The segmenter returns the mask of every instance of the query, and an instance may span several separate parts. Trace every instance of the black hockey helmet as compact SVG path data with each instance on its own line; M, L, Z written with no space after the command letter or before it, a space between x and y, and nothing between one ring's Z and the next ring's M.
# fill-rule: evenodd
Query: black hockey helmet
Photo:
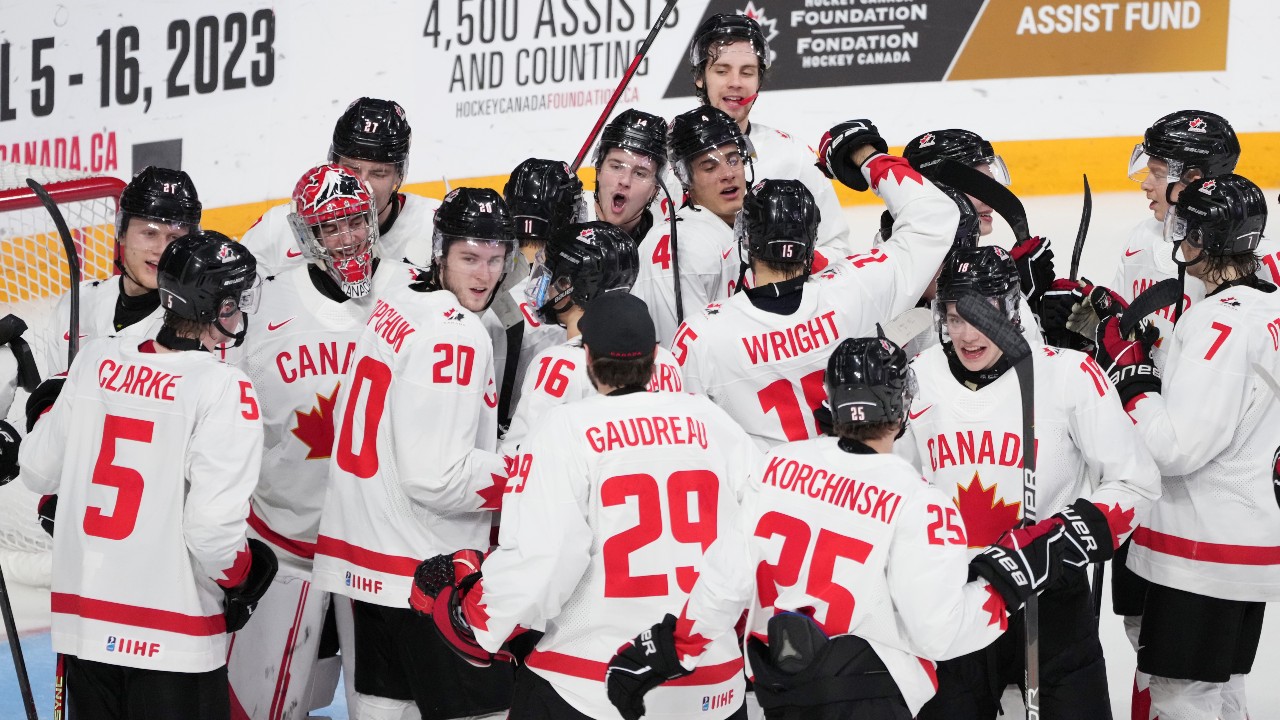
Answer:
M1142 181L1148 172L1147 162L1149 158L1164 160L1169 165L1168 176L1172 187L1188 170L1197 169L1204 176L1218 176L1233 172L1239 158L1241 150L1236 134L1229 122L1217 114L1196 110L1182 110L1163 116L1145 131L1143 141L1136 145L1131 155L1129 171L1131 179Z
M689 187L691 179L690 162L701 154L729 144L735 145L742 155L743 162L750 162L755 149L750 140L745 136L736 122L726 112L711 106L702 106L676 116L670 124L667 140L668 156L677 177L684 186Z
M569 224L582 221L587 215L581 180L561 161L529 158L518 165L512 172L503 192L505 202L513 217L518 238L522 241L544 241L559 229Z
M715 54L714 45L738 41L748 41L759 60L762 74L772 64L772 54L766 37L759 23L754 19L745 15L733 13L721 13L709 17L695 31L689 48L689 60L694 70L695 78L700 77L709 59Z
M1222 256L1252 253L1258 246L1266 224L1267 212L1266 200L1260 188L1248 179L1234 174L1226 174L1217 177L1197 179L1188 185L1180 194L1176 203L1165 218L1165 239L1175 243L1186 242L1209 256Z
M480 245L500 245L505 247L505 259L502 278L513 269L515 252L517 245L514 222L505 201L493 189L462 187L449 192L435 212L434 221L432 268L433 272L429 273L429 284L438 289L442 287L440 269L451 245L456 242L465 242ZM500 287L495 287L486 307L491 304Z
M1009 172L1002 158L995 153L991 143L972 131L961 129L945 129L926 132L909 141L903 151L903 157L922 174L932 179L937 166L947 159L954 160L970 167L974 167L985 164L989 166L994 179L1007 186L1010 182Z
M916 381L906 353L897 345L883 336L844 339L829 356L824 382L835 430L839 431L844 426L859 426L902 421L904 429L908 419L907 414L916 391Z
M750 258L781 264L802 264L807 275L811 267L821 213L811 193L803 183L797 180L766 179L757 184L745 194L742 208L735 224L735 234L739 247L747 250Z
M394 101L362 97L350 104L335 124L328 161L338 163L342 157L374 162L395 164L402 179L406 175L412 134L404 109Z
M941 191L950 197L960 211L960 216L953 244L957 246L964 246L973 247L977 245L980 234L980 221L976 210L968 196L964 193L950 186L943 184L935 184Z
M532 270L526 289L528 304L547 322L558 322L555 306L567 297L579 307L606 292L628 292L637 277L639 266L638 250L634 241L620 228L603 221L570 224L558 230L549 240L540 263Z
M668 126L664 119L656 115L633 109L626 109L606 125L602 132L594 157L594 166L599 170L610 149L619 148L651 157L655 164L655 175L660 174L667 160L666 145Z
M222 319L237 309L249 314L256 311L260 284L255 257L245 246L216 231L205 230L176 239L165 248L160 257L157 270L160 303L166 312L187 320L216 325L224 335L242 343L248 324L245 319L238 333L222 326Z
M130 218L135 217L152 219L168 224L186 225L190 231L198 231L201 218L202 206L193 182L185 171L149 166L136 175L123 190L119 199L117 218L117 238L123 237Z
M965 294L973 293L992 300L1010 321L1020 326L1018 305L1021 300L1021 293L1017 268L1012 258L1004 248L997 246L965 246L955 245L947 254L937 281L937 292L933 305L935 323L940 333L945 333L947 304L956 302Z

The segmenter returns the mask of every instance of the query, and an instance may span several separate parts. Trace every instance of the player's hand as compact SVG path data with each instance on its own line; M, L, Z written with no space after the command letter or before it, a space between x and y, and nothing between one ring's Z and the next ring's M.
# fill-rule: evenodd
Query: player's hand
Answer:
M267 591L278 570L278 562L274 554L266 544L254 538L249 538L247 542L251 557L250 567L247 575L240 585L230 589L224 589L225 600L224 613L226 624L226 632L231 633L239 631L246 625L260 600Z
M483 580L480 568L483 555L479 550L459 550L449 555L438 555L421 562L415 573L409 604L419 613L430 616L441 639L460 657L475 667L488 667L495 661L514 661L512 655L506 651L491 653L478 644L465 610L468 594Z
M52 538L54 533L58 499L58 494L43 495L38 504L38 517L43 530Z
M1036 236L1015 243L1010 253L1018 272L1021 289L1034 313L1039 314L1042 297L1054 281L1053 253L1048 238Z
M1076 567L1083 567L1091 563L1108 561L1113 557L1117 546L1116 540L1117 536L1113 534L1106 515L1100 508L1085 498L1080 498L1064 510L1051 516L1047 522L1055 521L1061 524L1064 535L1064 551L1063 560L1066 564Z
M969 562L971 571L986 579L1002 597L1010 614L1020 608L1027 599L1046 588L1064 572L1064 532L1061 520L1052 519L1029 526L1006 531L996 544L989 546Z
M6 421L0 419L0 485L6 484L15 478L19 471L19 451L22 438L16 430Z
M66 378L65 374L49 378L40 384L28 397L25 408L25 413L27 432L30 433L38 419L53 406L63 389Z
M444 555L438 555L421 562L415 571L414 582L409 600L411 607L420 614L427 616L432 614L435 600L446 587L456 587L459 582L471 575L480 571L483 554L477 550L467 549Z
M666 681L691 674L679 664L674 635L676 620L675 616L668 613L661 622L643 632L618 652L609 663L605 679L608 698L625 720L637 720L645 714L644 697L649 691Z
M1071 316L1083 304L1085 284L1065 278L1059 278L1052 282L1042 298L1039 315L1047 343L1052 346L1073 349L1093 353L1093 336L1082 336L1068 328Z
M1136 337L1122 337L1119 328L1120 316L1111 316L1099 325L1095 342L1095 358L1115 386L1126 409L1131 411L1133 402L1148 393L1161 393L1161 374L1150 358L1149 351L1153 336L1158 335L1158 331L1150 324L1135 331Z
M839 123L825 133L819 145L817 167L828 178L836 179L852 189L861 192L868 190L869 186L861 171L861 164L853 160L854 151L863 146L869 146L879 153L887 153L888 147L875 125L869 120L859 119Z

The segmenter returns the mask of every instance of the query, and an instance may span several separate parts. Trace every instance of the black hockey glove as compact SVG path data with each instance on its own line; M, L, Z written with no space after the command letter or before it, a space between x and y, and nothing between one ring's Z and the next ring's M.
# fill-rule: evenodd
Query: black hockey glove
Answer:
M51 537L54 535L55 524L58 500L58 494L43 495L38 504L38 517L44 531Z
M986 579L1003 598L1008 612L1013 613L1023 605L1028 598L1046 588L1065 571L1063 533L1061 522L1055 520L1037 523L1028 527L1014 529L1004 533L996 544L989 546L970 561L970 572Z
M1015 243L1010 253L1018 272L1021 290L1026 297L1031 310L1039 315L1043 296L1054 280L1053 252L1050 248L1050 242L1048 238L1036 236Z
M1060 522L1064 533L1064 547L1063 562L1076 567L1083 567L1091 563L1108 561L1114 556L1116 545L1112 531L1106 515L1100 508L1085 498L1079 498L1072 505L1050 517L1047 522Z
M239 631L246 625L260 600L267 591L278 570L278 561L274 554L266 544L256 538L249 538L247 542L251 557L250 567L244 580L236 588L225 589L224 615L226 624L226 632L231 633Z
M27 399L25 410L27 432L30 433L38 419L52 406L59 396L64 386L66 375L59 375L48 379L41 383Z
M13 352L17 366L17 384L28 392L33 392L40 383L39 372L29 345L21 336L27 329L26 323L16 316L10 314L0 318L0 345L8 344Z
M0 485L6 484L15 478L19 471L19 451L22 438L16 430L6 421L0 419Z
M1106 373L1119 394L1126 411L1130 411L1134 402L1147 393L1161 393L1161 374L1150 358L1149 350L1158 336L1158 329L1146 322L1135 331L1137 338L1126 338L1121 336L1119 328L1119 316L1114 316L1107 319L1098 327L1096 340L1095 359Z
M448 555L438 555L423 561L416 570L409 604L419 613L430 617L440 637L456 654L475 667L488 667L495 661L514 661L513 656L505 650L494 653L487 652L477 641L464 609L467 594L482 580L481 565L483 554L477 550L460 550Z
M1280 448L1278 448L1273 458L1273 490L1278 505L1280 505Z
M623 647L609 662L605 680L608 698L625 720L637 720L645 714L644 697L646 693L666 681L691 674L679 664L674 637L676 617L669 612L661 622L639 634L631 643Z
M871 120L859 119L839 123L825 133L819 145L817 167L826 177L835 179L856 191L863 192L869 190L869 184L862 174L860 165L852 161L852 152L861 146L868 145L880 153L888 153L888 146Z

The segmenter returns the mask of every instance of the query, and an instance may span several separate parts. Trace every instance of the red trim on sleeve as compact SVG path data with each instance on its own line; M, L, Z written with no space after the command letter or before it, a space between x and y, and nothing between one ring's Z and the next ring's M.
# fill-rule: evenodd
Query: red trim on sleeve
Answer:
M51 610L55 613L74 615L82 618L197 637L220 635L226 632L225 618L221 613L209 616L198 616L83 597L71 593L51 593Z
M249 572L252 561L252 555L246 542L237 553L230 567L223 572L223 579L214 579L221 588L232 589L243 583Z
M289 553L304 559L313 560L316 550L316 543L295 540L284 536L272 530L251 506L247 524L265 541Z
M332 537L320 535L317 540L315 553L321 555L325 555L349 562L371 570L412 578L421 559L386 554L362 548Z
M1272 546L1248 546L1202 542L1154 531L1146 527L1139 527L1132 535L1133 542L1156 552L1197 561L1241 565L1280 565L1280 547Z
M525 660L529 667L603 683L608 669L608 663L588 659L555 652L535 650ZM703 686L717 684L728 680L737 675L741 675L743 670L743 659L739 657L723 663L698 667L689 675L663 682L663 686Z
M923 658L916 657L917 659L926 673L930 681L935 692L938 690L938 682L936 672L936 667L934 663Z

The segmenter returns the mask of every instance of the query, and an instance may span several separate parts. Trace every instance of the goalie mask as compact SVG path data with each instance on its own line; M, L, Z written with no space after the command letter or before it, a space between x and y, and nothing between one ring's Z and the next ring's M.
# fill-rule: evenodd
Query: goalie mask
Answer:
M882 337L848 338L839 344L828 360L824 383L832 416L833 426L837 431L844 426L856 426L901 422L904 431L908 421L907 413L917 390L916 379L905 352L890 340Z
M309 169L296 184L288 218L303 256L320 267L337 283L344 294L351 298L362 298L369 293L374 269L374 252L379 235L375 205L371 190L345 169L334 163Z
M568 299L579 308L604 293L629 291L637 276L639 267L638 251L635 242L618 227L601 220L567 226L551 237L539 261L532 270L526 288L526 301L543 323L559 323L557 305Z
M1212 178L1201 178L1192 182L1181 192L1177 201L1166 216L1164 234L1166 240L1175 244L1174 261L1186 264L1179 256L1178 245L1184 242L1209 257L1252 254L1259 245L1267 218L1266 199L1259 187L1244 177L1232 173Z
M181 318L204 324L213 324L224 336L234 339L237 347L243 342L248 326L247 315L257 311L261 281L256 272L257 262L251 252L242 245L215 231L203 231L176 239L165 248L158 263L158 281L161 306L169 313ZM240 312L241 317L238 329L227 328L226 321Z
M947 306L956 302L965 294L976 294L989 300L1012 323L1020 329L1019 307L1022 297L1016 265L1007 251L999 246L982 246L976 247L954 246L946 257L937 281L937 293L932 305L936 329L944 342L948 342Z

